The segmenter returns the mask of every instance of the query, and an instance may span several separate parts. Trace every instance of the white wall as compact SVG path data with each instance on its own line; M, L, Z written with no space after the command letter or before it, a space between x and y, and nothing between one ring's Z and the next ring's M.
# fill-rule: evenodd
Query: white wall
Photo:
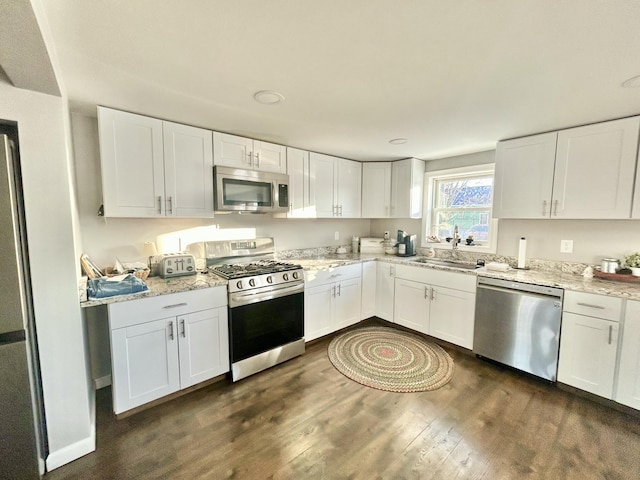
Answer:
M50 453L46 463L49 469L62 465L95 449L95 437L92 421L92 394L89 384L84 333L77 292L77 256L74 248L73 209L69 180L69 168L65 128L66 102L60 98L17 89L5 83L0 83L0 118L18 122L28 240L35 315L40 357L45 412Z

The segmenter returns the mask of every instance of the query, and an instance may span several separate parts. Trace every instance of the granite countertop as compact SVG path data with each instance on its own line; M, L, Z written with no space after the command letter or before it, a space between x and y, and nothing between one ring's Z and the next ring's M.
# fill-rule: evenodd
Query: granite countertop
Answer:
M640 284L636 284L601 280L596 278L586 279L579 275L557 271L519 270L512 269L506 272L489 271L483 268L473 270L456 268L451 266L427 264L416 262L417 257L399 257L392 255L368 254L349 254L331 254L294 258L289 257L278 259L299 265L305 270L322 270L366 262L375 261L412 266L418 268L425 268L455 272L463 274L480 276L554 287L575 291L640 300ZM100 299L92 299L79 303L83 308L159 295L226 285L226 280L212 273L200 274L195 276L179 277L168 279L157 277L149 277L145 282L150 290L141 293L117 296Z
M369 261L380 261L397 264L409 265L419 268L425 268L449 271L466 274L515 281L525 283L555 287L574 291L613 296L636 300L640 300L640 284L610 281L594 278L586 279L579 275L557 271L520 270L512 269L506 272L488 271L485 267L473 270L456 268L448 266L419 263L415 261L417 257L399 257L391 255L367 254L331 254L322 256L303 258L287 258L286 260L300 265L306 270L320 270Z
M194 276L184 276L167 279L163 279L159 277L148 277L145 282L149 288L147 291L129 295L121 295L97 299L91 299L80 303L81 308L85 308L112 303L138 299L148 297L168 294L227 285L226 280L212 273L199 273Z

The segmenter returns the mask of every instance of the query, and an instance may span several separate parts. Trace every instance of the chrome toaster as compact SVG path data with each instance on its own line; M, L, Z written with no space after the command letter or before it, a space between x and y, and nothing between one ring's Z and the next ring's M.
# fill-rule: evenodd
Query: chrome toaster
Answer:
M188 275L195 275L197 272L195 258L193 255L182 252L177 253L172 253L155 255L150 257L149 260L151 275L159 276L162 278L169 278Z

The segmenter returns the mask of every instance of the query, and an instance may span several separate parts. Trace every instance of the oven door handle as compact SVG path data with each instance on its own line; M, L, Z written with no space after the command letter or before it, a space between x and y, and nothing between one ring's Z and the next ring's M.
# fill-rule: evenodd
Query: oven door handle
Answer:
M282 297L304 292L304 283L300 283L294 285L257 293L247 292L237 292L229 295L229 307L233 308Z

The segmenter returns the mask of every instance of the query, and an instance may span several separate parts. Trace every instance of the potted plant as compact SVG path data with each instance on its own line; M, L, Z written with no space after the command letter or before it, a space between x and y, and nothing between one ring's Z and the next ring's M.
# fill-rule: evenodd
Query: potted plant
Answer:
M640 276L640 253L636 252L629 255L625 256L625 263L627 267L631 269L632 275L636 276Z

